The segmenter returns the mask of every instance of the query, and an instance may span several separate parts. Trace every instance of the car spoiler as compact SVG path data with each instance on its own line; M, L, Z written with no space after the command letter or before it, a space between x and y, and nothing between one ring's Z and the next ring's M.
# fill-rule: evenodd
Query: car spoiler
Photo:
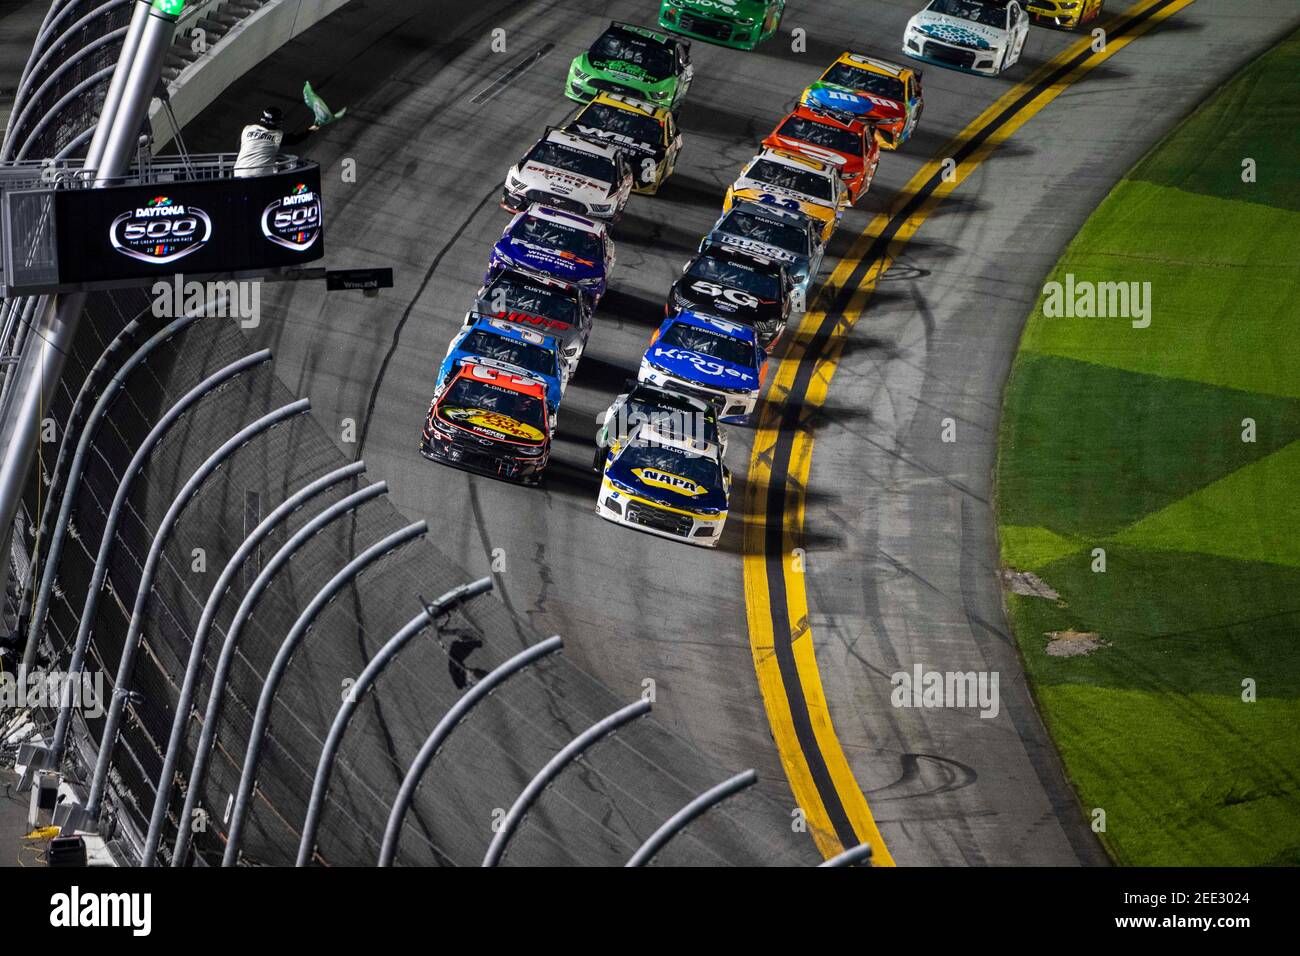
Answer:
M619 27L641 36L645 36L644 31L665 36L668 44L677 45L689 52L691 45L690 41L685 38L679 37L667 32L657 30L627 21L612 20L610 26Z

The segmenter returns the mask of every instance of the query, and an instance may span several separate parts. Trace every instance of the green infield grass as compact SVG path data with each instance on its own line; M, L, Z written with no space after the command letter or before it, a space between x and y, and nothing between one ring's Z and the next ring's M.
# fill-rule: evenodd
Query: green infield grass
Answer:
M1150 325L1135 328L1136 319L1048 317L1041 299L1027 324L1005 397L996 489L1003 565L1039 576L1060 598L1007 594L1009 614L1036 698L1087 813L1106 827L1098 834L1117 863L1137 865L1300 865L1300 37L1298 33L1241 72L1136 166L1099 206L1057 265L1050 281L1150 283ZM1061 635L1083 634L1086 653L1063 656Z

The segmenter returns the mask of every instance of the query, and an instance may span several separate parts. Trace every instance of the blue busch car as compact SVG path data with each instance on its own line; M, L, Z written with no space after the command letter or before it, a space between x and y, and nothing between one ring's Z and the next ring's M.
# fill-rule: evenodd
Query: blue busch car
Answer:
M756 403L766 371L767 354L758 343L755 329L736 322L690 311L684 311L665 319L654 335L640 365L638 381L699 396L713 404L722 422L743 423L751 413Z
M568 379L568 367L563 358L560 341L555 337L501 318L473 313L472 319L453 339L435 380L440 384L448 381L459 367L469 362L526 376L544 383L552 426Z
M514 217L493 249L488 270L488 279L499 268L513 268L568 282L577 285L592 308L605 293L608 275L614 266L615 250L605 224L574 214L534 204Z
M701 253L711 246L727 247L786 263L794 284L794 310L804 312L813 282L819 272L825 248L821 241L819 225L806 215L772 205L738 200L716 223L700 244Z
M597 514L606 520L697 546L716 547L727 519L731 478L718 444L658 429L652 424L641 424L625 438L612 445L606 458L597 503Z

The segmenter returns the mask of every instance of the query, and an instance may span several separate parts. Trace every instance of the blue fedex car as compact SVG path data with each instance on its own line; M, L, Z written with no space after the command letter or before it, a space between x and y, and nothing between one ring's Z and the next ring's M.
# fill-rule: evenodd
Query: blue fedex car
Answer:
M437 383L448 382L460 365L470 362L526 376L544 383L550 420L553 424L568 378L568 367L563 358L561 344L557 338L497 317L475 314L472 319L453 339L437 375Z
M605 292L608 276L614 266L615 250L605 224L575 214L538 205L534 205L514 216L493 249L488 269L488 277L502 267L522 270L571 283L579 287L587 301L593 308Z
M638 381L703 397L716 407L720 421L738 423L747 420L756 403L766 371L767 354L759 344L754 328L739 323L690 311L683 311L665 319L654 335L640 365Z

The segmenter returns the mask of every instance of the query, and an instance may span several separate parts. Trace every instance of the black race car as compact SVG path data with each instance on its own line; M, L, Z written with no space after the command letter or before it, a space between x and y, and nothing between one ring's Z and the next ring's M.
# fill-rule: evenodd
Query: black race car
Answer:
M770 352L789 318L793 284L784 264L769 258L729 247L709 245L688 262L681 277L672 286L665 307L666 316L689 310L743 323L754 329L763 348Z

